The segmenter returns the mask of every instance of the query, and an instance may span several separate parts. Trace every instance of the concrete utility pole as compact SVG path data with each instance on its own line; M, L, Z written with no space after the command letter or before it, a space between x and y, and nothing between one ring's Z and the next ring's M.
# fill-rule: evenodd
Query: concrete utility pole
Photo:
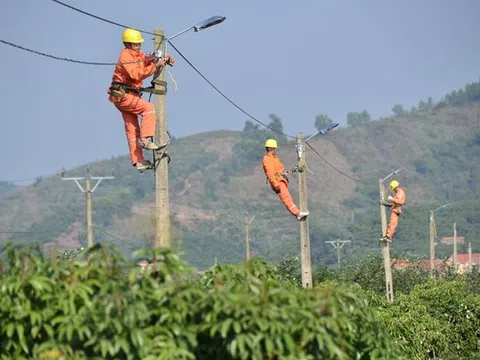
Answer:
M457 269L457 238L456 223L454 223L453 228L454 233L453 242L453 265L456 272Z
M312 278L311 261L310 242L308 221L308 217L300 222L301 257L302 275L302 284L303 288L312 288ZM308 210L307 197L306 172L305 145L303 135L304 134L300 133L297 136L297 143L296 147L298 159L298 175L299 183L300 211L304 212Z
M452 203L448 203L434 209L430 211L430 218L429 216L430 224L430 278L434 278L435 262L435 239L437 234L436 233L436 226L435 215L436 211L440 210L449 206L453 204Z
M245 241L245 266L247 266L247 264L250 258L249 233L249 224L251 224L255 217L255 215L252 216L251 219L248 219L248 213L245 213L244 221Z
M168 156L167 149L163 148L155 153L159 155L155 160L155 181L156 209L155 213L156 225L156 234L154 242L154 248L171 248L169 196L168 161ZM156 131L155 136L157 144L162 145L167 143L166 99L167 86L164 69L160 69L154 76L153 81L154 88L156 92L155 98L156 118ZM154 39L154 49L159 50L165 55L166 41L163 29L156 29Z
M88 248L93 246L93 239L92 216L92 208L91 195L103 180L109 180L115 178L112 170L112 176L96 177L91 177L89 167L87 167L86 176L84 177L75 177L69 178L65 177L65 171L62 171L62 180L70 180L75 182L79 188L86 196L86 202L85 213L86 221L87 243ZM78 181L85 180L85 190ZM91 188L91 180L97 180L97 181L93 188Z
M390 241L382 241L383 247L383 253L385 274L386 290L386 297L387 301L392 302L394 301L394 297L392 275L391 270L390 247ZM385 201L385 187L382 179L379 179L380 206L381 218L382 232L382 236L386 234L387 227L387 223L386 206L382 205Z
M350 243L352 241L348 240L341 240L337 239L336 241L325 241L325 243L329 243L330 244L336 249L337 253L337 263L339 270L341 267L341 261L340 254L340 250L346 243Z
M434 279L435 261L435 234L434 213L433 209L430 213L430 241L430 278Z
M468 245L468 271L469 273L472 272L472 253L471 242L469 242Z
M245 240L245 266L247 266L247 264L250 258L249 239L249 231L248 227L249 223L248 214L245 214L244 222Z

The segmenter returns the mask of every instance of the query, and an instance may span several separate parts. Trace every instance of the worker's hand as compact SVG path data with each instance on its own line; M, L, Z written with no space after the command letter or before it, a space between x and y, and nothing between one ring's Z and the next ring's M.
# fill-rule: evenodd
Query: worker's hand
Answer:
M158 68L162 68L166 66L167 65L173 65L175 62L175 60L172 55L168 54L164 57L161 57L155 64L158 70Z
M278 195L281 191L280 187L275 187L274 190Z
M173 66L175 62L175 61L174 57L170 54L167 54L165 59L166 63Z
M393 200L393 197L389 195L387 198L389 201Z

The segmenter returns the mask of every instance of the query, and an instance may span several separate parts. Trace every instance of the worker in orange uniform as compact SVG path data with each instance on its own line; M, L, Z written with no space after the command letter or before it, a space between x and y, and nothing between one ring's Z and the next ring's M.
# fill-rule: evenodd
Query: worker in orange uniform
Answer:
M144 159L142 149L155 150L161 148L152 141L155 134L156 120L156 110L153 104L143 99L140 89L144 80L152 75L158 70L169 64L173 65L175 61L171 54L157 59L153 56L147 56L141 50L141 45L144 41L140 32L134 29L128 28L123 33L123 42L125 47L121 52L112 79L112 83L108 93L110 94L109 99L121 113L125 124L125 128L132 165L141 172L153 168L153 164L149 161ZM142 117L140 126L138 116Z
M389 195L387 199L389 202L383 205L391 207L390 212L390 220L387 228L387 232L381 239L381 241L386 241L390 242L393 236L398 225L400 215L402 212L402 207L405 203L406 197L404 190L399 186L399 181L394 180L389 183L390 190L394 192L394 196L393 197Z
M284 174L285 172L284 166L276 154L278 148L277 141L273 139L268 139L265 144L265 152L263 160L263 168L271 188L279 195L280 199L291 214L295 216L299 221L305 219L309 214L309 212L301 212L294 203L288 188L288 180Z

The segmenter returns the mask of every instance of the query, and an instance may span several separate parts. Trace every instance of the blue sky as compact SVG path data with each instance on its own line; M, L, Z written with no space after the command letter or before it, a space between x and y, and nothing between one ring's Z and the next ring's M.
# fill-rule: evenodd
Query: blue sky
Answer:
M161 26L169 36L212 15L226 15L226 22L202 32L188 32L173 42L211 81L241 106L264 122L268 122L268 114L274 113L282 118L286 133L312 132L315 115L325 113L337 122L344 123L347 112L368 110L373 118L389 115L394 104L399 103L408 108L431 96L436 99L468 82L479 80L480 70L479 24L480 2L473 0L395 0L260 1L190 0L181 1L64 0L69 4L118 22L150 31ZM64 167L69 168L128 152L121 115L107 100L106 93L114 67L87 66L48 59L0 44L2 57L0 97L1 105L0 180L14 180L52 174ZM121 38L123 29L74 12L49 0L3 0L0 16L1 39L57 56L97 62L115 62L122 47ZM221 98L177 55L177 64L171 71L178 84L177 92L170 84L167 102L167 122L172 135L180 137L211 130L228 129L241 130L247 117ZM153 47L151 36L145 35L144 51L151 51Z

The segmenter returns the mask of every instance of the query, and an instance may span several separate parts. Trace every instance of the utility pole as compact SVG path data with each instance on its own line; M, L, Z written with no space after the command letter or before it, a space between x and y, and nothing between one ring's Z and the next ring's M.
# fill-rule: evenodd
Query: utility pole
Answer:
M454 233L453 244L453 265L456 272L457 270L457 238L456 223L454 223L453 229Z
M302 273L302 284L303 288L312 288L312 276L311 263L310 242L308 221L308 217L300 222L301 259ZM306 172L305 146L303 134L298 132L296 140L297 142L296 147L298 159L298 175L299 183L300 211L304 212L308 210L307 195Z
M154 153L160 155L155 160L155 188L156 206L155 210L156 230L156 234L154 242L154 248L171 248L169 196L168 161L169 159L167 149L163 147ZM155 137L157 144L162 145L167 143L166 99L167 88L167 84L165 80L165 73L162 67L154 76L152 82L155 90L156 128ZM154 50L161 50L162 54L165 54L166 44L166 40L163 29L158 28L155 30L154 43Z
M249 223L248 214L245 214L244 222L245 238L245 266L247 266L247 264L250 258L249 239L249 228L248 230Z
M434 245L435 238L435 234L434 211L432 211L434 210L430 211L430 278L432 279L434 278L435 262L435 243Z
M469 273L472 272L472 253L471 242L469 242L468 245L468 271Z
M91 198L92 194L99 185L103 180L107 180L114 179L113 170L112 171L112 176L94 177L90 177L90 170L88 166L86 172L86 177L73 177L69 178L65 177L65 171L62 171L62 180L70 180L75 182L82 193L85 193L86 199L85 213L86 221L87 245L89 248L93 246L93 239L92 216L92 200ZM97 181L93 188L91 188L91 180L97 180ZM79 181L85 180L85 190L82 186Z
M383 245L383 253L385 274L386 290L386 297L387 301L392 302L394 301L393 283L392 278L391 270L390 249L390 241L382 241ZM383 205L385 201L385 187L382 179L379 179L380 206L381 218L382 232L382 236L386 234L387 226L387 222L386 207Z
M330 244L336 249L337 253L337 263L339 270L341 267L341 261L340 254L340 250L346 243L350 243L352 241L348 240L341 240L337 239L336 241L325 241L325 243L329 243Z

